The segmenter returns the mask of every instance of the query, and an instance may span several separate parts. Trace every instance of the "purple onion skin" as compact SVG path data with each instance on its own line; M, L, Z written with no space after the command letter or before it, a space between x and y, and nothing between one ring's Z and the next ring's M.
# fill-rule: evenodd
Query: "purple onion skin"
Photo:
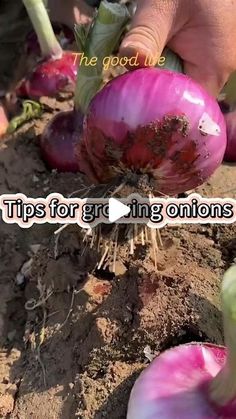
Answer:
M218 407L212 404L207 396L207 391L210 380L217 375L225 363L226 359L226 349L215 345L194 343L179 346L166 351L156 358L141 374L135 383L131 393L128 408L127 419L230 419L236 419L236 400L224 407Z
M95 96L90 105L85 122L85 144L97 182L109 181L114 175L112 167L121 165L124 170L129 169L149 173L156 182L156 191L169 195L175 195L197 187L207 180L222 162L226 146L226 129L223 115L215 99L211 97L195 82L185 75L165 70L145 68L133 71L118 77L110 82ZM205 134L199 129L199 122L205 113L219 128L219 135Z
M74 87L76 82L77 70L78 63L75 62L75 54L70 52L64 52L62 58L55 60L51 60L40 62L29 76L23 79L21 83L17 89L17 96L29 97L35 99L37 99L43 96L54 97L61 91L63 91L68 88L68 86Z
M236 111L226 113L225 118L227 130L227 144L226 151L224 157L224 161L229 162L236 162Z
M40 145L42 153L42 156L47 165L51 169L55 169L59 172L76 172L80 171L80 167L79 160L77 156L77 150L78 144L81 140L83 128L83 119L82 115L74 111L69 111L65 112L61 112L54 117L45 128L40 140Z

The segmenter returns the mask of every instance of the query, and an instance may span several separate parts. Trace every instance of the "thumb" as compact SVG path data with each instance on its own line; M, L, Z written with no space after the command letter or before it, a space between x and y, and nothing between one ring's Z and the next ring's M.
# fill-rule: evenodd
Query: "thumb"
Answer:
M130 30L129 31L123 40L120 49L120 55L130 58L136 56L138 53L138 64L142 66L151 65L146 63L151 61L154 65L158 60L171 35L171 30L175 14L174 2L173 0L161 1L155 2L151 0L139 0L136 12L133 18Z

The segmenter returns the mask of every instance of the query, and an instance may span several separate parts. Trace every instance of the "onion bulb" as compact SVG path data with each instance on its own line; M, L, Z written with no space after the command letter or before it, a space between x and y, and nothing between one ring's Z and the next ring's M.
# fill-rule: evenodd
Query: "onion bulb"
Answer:
M170 71L153 68L145 68L136 70L117 77L106 85L91 101L85 121L84 140L90 163L93 169L94 178L99 182L108 182L116 175L118 168L125 173L129 170L148 174L154 179L156 192L173 195L187 191L203 184L222 162L226 146L226 129L223 115L215 99L207 94L203 88L194 81L185 75Z
M52 97L57 96L58 93L68 89L70 86L74 88L76 79L78 62L75 62L75 54L71 52L64 52L61 58L54 60L49 60L38 63L36 67L26 78L22 80L17 89L17 94L20 96L34 98L39 98L43 96L47 96Z
M107 1L102 1L92 24L86 36L83 28L79 25L75 26L76 38L79 44L83 45L83 49L85 53L85 59L79 63L74 100L74 111L59 114L50 122L43 133L40 143L44 159L49 167L61 171L83 171L88 172L88 168L89 164L85 145L82 140L84 115L87 109L87 105L100 87L102 83L103 61L104 56L109 56L117 46L121 35L126 25L128 18L127 8L123 5L117 4L113 4ZM97 61L96 66L86 65L86 59L90 60L97 56ZM79 156L76 158L79 149ZM47 78L49 83L51 78Z
M225 274L222 287L222 295L224 322L224 334L228 348L204 343L185 344L171 349L164 352L152 362L141 374L134 385L131 394L128 407L127 419L217 419L236 418L236 318L235 314L236 298L236 266L232 266Z
M72 84L74 88L77 72L77 64L75 58L75 54L71 52L63 52L63 51L55 35L43 0L22 0L28 13L36 34L40 46L41 56L44 61L39 62L30 74L27 74L17 87L16 91L19 96L24 96L35 99L44 96L56 96L60 91L64 91L68 86Z
M83 117L79 112L68 111L66 112L61 112L52 119L46 127L40 139L40 145L43 159L47 162L48 167L51 169L56 169L60 172L76 172L80 171L80 166L76 154L76 149L80 140L82 131Z

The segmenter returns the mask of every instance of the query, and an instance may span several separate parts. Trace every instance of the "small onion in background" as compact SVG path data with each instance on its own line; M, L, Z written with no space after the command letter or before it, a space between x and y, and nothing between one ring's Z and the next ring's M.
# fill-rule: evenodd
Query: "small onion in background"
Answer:
M61 112L52 118L46 127L40 139L40 145L43 159L47 162L48 167L51 169L56 169L60 172L76 172L80 171L79 163L75 151L78 146L81 136L83 121L83 116L76 112L68 111L66 112Z
M17 95L34 99L39 98L42 96L55 96L62 91L63 92L72 85L74 89L77 73L77 68L78 64L75 53L68 51L64 52L55 35L43 0L22 0L28 13L38 39L42 60L38 63L36 65L32 72L26 75L16 88ZM37 43L36 46L31 38L31 52L37 50Z
M103 59L104 56L110 56L118 44L122 32L125 28L129 15L125 6L122 6L118 3L113 4L107 1L102 1L95 16L89 32L89 36L84 38L84 32L80 25L75 26L76 39L79 44L83 43L85 52L90 57L98 57L98 62L96 67L79 62L76 86L74 97L74 110L69 112L63 112L56 115L45 128L40 143L43 157L49 168L56 169L61 172L72 172L81 171L85 168L87 174L89 163L86 150L82 140L83 134L83 125L84 115L87 110L87 105L90 100L102 85ZM79 143L83 143L80 148Z
M33 98L35 99L44 96L53 97L58 95L59 93L69 89L69 85L73 90L75 85L77 74L78 61L75 54L71 52L64 52L61 58L54 60L49 60L38 63L36 67L20 84L17 89L17 95L20 96Z
M227 349L220 346L203 343L186 344L171 349L164 352L152 362L141 374L135 383L131 393L128 408L127 419L236 419L236 413L236 296L236 266L232 266L225 274L222 285L222 299L224 323L224 332Z
M222 162L226 146L226 129L223 115L215 99L207 94L203 88L187 76L175 72L153 68L145 68L130 72L116 78L107 84L93 99L89 107L85 121L84 140L90 163L93 169L93 173L97 182L107 182L117 175L116 169L120 168L125 173L130 170L139 173L147 173L154 179L156 192L168 195L175 195L192 189L202 184L209 178ZM89 177L92 173L86 173Z

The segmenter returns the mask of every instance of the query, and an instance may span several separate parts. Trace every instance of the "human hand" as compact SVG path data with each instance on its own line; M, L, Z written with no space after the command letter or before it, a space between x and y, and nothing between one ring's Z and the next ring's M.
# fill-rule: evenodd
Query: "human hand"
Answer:
M151 57L157 61L166 45L183 59L185 72L203 86L210 93L217 96L233 71L236 70L236 0L137 0L137 10L133 19L130 31L123 40L120 50L121 55L130 57L139 53L139 64L143 67L146 56Z

